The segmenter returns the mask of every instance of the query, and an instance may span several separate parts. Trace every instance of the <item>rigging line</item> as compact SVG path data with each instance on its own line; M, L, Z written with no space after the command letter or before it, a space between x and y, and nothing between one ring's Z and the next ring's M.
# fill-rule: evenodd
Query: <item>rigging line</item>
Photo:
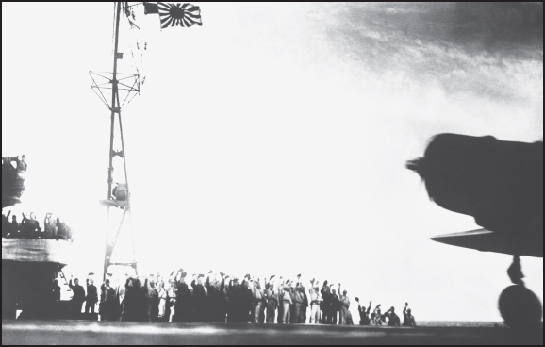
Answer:
M134 88L132 87L119 82L118 81L118 85L121 85L127 88L130 88L127 90L133 90ZM133 85L134 87L134 84Z
M102 73L104 72L98 73L90 72L90 74L93 74L101 77L108 80L109 82L107 83L111 83L112 79L109 77L101 74L113 74L111 73Z
M138 76L138 74L131 74L127 76L122 78L118 79L118 81L123 80L134 77Z
M106 98L98 86L96 82L92 76L91 74L91 76L92 80L96 87L96 88L91 87L91 88L98 96L98 93L94 90L97 89L98 89L104 100L103 101L108 108L109 106ZM100 99L100 96L99 97Z
M127 104L131 102L135 97L138 93L139 92L135 92L131 98L131 100L130 98L127 102ZM128 97L128 96L130 93L126 96Z
M123 223L125 219L126 210L124 208L123 216L116 234L116 236L112 244L110 254L110 261L111 261L113 254L114 249L119 237Z
M109 88L107 87L111 85L111 83L107 82L106 83L98 84L97 84L95 88L102 89L112 89L111 87Z
M131 91L134 91L139 92L134 87L137 83L137 79L138 81L137 77L134 81L133 86L129 88L133 89L127 93L127 94L123 102L123 105L120 107L123 107L124 106L127 99L130 94ZM132 98L128 101L130 102L132 99ZM134 96L133 97L134 99Z
M94 81L94 79L92 80L96 83L94 84L98 87L101 86L108 85L112 84L112 80L109 78L104 76L98 75L99 76L104 78L108 80L109 81L105 82L99 84ZM136 77L140 75L138 74L132 74L125 77L118 79L118 81Z
M127 178L126 161L124 137L122 121L121 115L121 111L119 111L118 114L119 123L121 138L122 146L122 150L124 154L123 156L124 174L125 178L125 182L127 189L128 194L130 194L130 191ZM120 108L121 108L120 102L119 99L119 93L116 93L117 103Z
M106 83L111 83L112 80L111 77L109 77L101 74L107 74L112 75L112 73L110 72L91 72L90 70L90 74L93 74L99 76L108 80L109 82ZM119 79L124 79L129 78L137 74L133 73L116 73L117 76L122 75L124 76Z
M139 95L139 90L137 89L133 89L131 92L130 90L128 94L127 92L127 96L126 96L124 101L123 106L126 104L130 103L134 98L138 93ZM134 91L135 92L131 98L125 103L126 100L129 96L132 91ZM136 85L136 80L135 83Z
M94 71L96 72L90 71L90 74L93 74L98 75L105 78L110 79L109 77L100 74L111 75L112 73L113 72L108 72ZM125 73L117 72L116 75L134 75L134 73Z
M138 91L140 91L141 82L140 81L140 77L141 75L138 67L135 67L138 73Z
M133 30L135 27L140 30L140 28L137 24L132 22L128 17L127 19L131 27L130 30Z
M109 83L104 83L98 84L95 80L91 74L92 81L94 85L95 88L99 88L99 90L101 85L105 85ZM93 86L90 87L93 88Z
M133 261L135 264L135 271L137 274L137 268L136 270L137 265L136 256L136 251L134 239L134 235L132 219L132 214L130 211L130 204L129 206L129 218L130 224L131 236L133 252ZM130 191L129 194L130 196Z
M137 60L135 56L135 52L134 45L128 45L129 47L132 58L131 62L131 66L135 68L138 63ZM140 50L139 48L140 42L136 34L132 28L131 29L131 33L133 33L133 38L136 43L137 49ZM140 61L142 60L141 51L140 53Z
M134 91L133 89L119 88L118 89L118 90L123 91ZM105 87L99 89L109 90L111 90L114 88L103 88ZM128 86L127 88L129 88Z
M106 101L102 99L98 93L93 89L93 90L98 97L99 95L99 99L101 99L101 100L107 107L108 109L109 107L109 106Z
M125 179L125 182L127 190L128 197L127 198L129 205L127 208L130 209L130 191L127 176L126 161L125 148L123 130L121 112L118 113L120 130L122 145L122 149L124 154L123 159ZM129 210L129 217L130 223L131 237L133 252L133 262L136 263L136 252L134 240L134 233L132 228L133 224L132 223L132 215ZM119 94L117 94L117 103L119 106ZM125 216L126 210L125 208L123 219ZM135 270L137 273L136 265L135 263Z

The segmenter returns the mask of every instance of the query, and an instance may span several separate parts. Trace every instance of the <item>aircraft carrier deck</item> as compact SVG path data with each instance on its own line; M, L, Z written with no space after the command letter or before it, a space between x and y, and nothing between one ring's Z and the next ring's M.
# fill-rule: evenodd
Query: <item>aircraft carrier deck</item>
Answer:
M2 344L147 344L151 345L164 344L340 344L507 344L515 345L528 344L543 344L543 328L530 332L519 331L503 327L428 327L347 326L296 324L279 325L275 324L213 323L134 323L71 321L21 321L3 320L2 325Z

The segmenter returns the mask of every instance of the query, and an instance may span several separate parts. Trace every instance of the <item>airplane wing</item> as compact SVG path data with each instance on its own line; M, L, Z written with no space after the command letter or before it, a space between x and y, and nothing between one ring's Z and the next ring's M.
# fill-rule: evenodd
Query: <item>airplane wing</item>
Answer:
M484 252L491 252L512 255L543 257L543 241L541 237L541 242L529 238L519 237L512 237L511 234L500 233L484 229L477 229L477 230L441 235L432 238L432 240L446 244L460 247L472 249Z
M452 211L472 216L477 224L486 230L438 236L434 240L448 244L484 251L512 254L543 256L543 141L531 143L498 140L490 136L476 137L454 134L439 134L432 139L425 150L424 157L406 162L406 167L418 173L422 178L429 196L437 205Z

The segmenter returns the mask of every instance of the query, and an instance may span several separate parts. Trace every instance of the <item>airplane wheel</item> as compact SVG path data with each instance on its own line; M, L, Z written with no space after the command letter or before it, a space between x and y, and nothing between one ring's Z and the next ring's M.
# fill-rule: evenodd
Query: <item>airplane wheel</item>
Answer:
M524 287L524 285L514 285L504 289L499 300L499 309L506 325L513 328L539 328L542 315L542 305L534 292Z

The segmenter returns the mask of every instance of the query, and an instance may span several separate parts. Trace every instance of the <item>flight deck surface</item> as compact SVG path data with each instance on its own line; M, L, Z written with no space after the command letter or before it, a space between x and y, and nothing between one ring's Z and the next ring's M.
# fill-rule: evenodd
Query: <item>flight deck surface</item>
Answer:
M424 326L420 327L354 326L290 324L200 323L137 323L70 321L6 321L2 321L2 344L218 344L399 344L543 344L543 329L531 332L523 332L503 327Z

